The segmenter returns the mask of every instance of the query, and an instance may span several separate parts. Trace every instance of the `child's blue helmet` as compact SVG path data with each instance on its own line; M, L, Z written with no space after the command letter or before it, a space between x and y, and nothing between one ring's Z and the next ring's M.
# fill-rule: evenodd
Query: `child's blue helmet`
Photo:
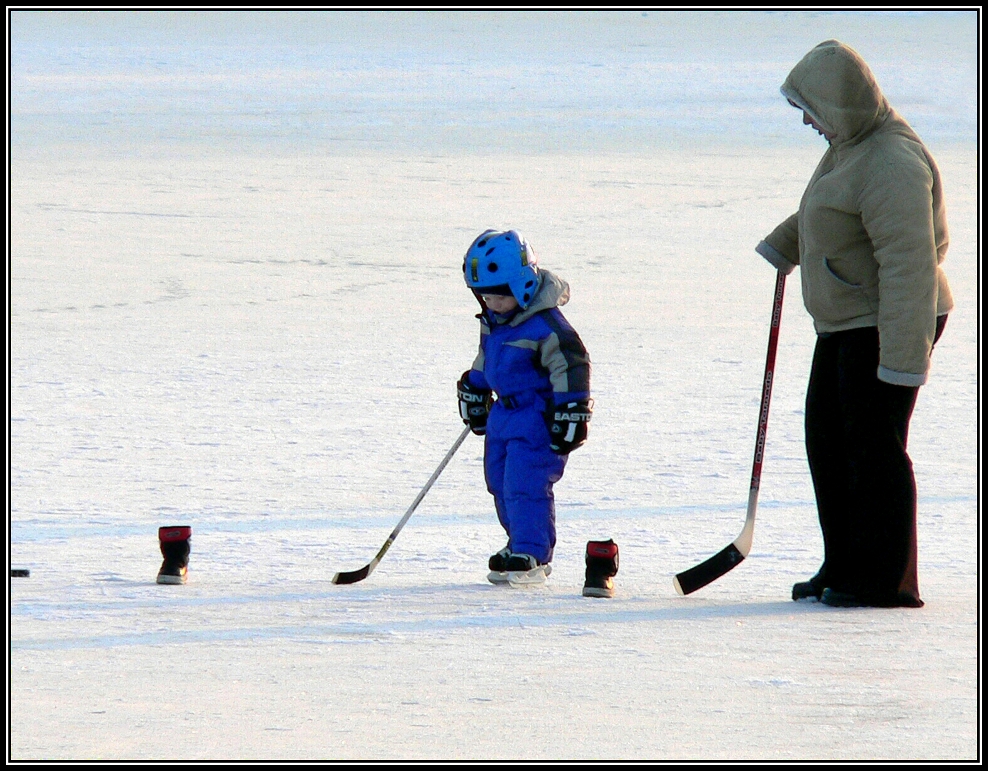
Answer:
M497 294L513 296L521 308L527 309L539 288L540 280L535 253L518 231L511 230L503 232L490 229L483 232L473 243L465 255L463 269L467 285L478 294Z

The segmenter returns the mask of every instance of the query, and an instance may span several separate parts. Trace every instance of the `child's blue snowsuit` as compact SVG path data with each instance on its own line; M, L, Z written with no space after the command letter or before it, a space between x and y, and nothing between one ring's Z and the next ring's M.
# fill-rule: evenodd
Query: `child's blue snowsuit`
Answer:
M541 286L528 308L501 319L488 310L481 315L481 348L469 374L470 385L494 391L498 398L491 407L485 438L485 475L488 491L493 495L499 520L508 535L508 550L533 555L542 565L551 561L556 540L553 486L562 476L567 457L551 451L547 412L559 404L590 397L590 362L584 344L557 307L569 301L569 288L566 283L543 268Z

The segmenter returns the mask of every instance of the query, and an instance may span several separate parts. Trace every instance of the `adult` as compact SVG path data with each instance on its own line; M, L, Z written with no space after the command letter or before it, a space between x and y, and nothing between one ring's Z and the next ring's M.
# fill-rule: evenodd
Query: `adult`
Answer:
M792 599L816 598L832 606L923 607L918 585L915 480L907 448L908 429L919 388L928 381L931 353L954 303L941 266L949 243L941 178L935 160L912 128L888 103L865 60L851 48L833 39L815 46L791 71L780 91L829 144L803 195L797 211L757 244L756 251L786 274L800 265L803 301L813 320L817 338L806 397L805 440L823 538L824 561L816 576L793 586Z

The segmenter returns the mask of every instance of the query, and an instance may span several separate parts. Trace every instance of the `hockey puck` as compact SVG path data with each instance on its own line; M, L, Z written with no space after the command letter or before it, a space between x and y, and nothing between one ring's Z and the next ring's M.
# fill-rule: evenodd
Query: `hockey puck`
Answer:
M10 577L29 577L31 572L27 569L20 569L10 568Z

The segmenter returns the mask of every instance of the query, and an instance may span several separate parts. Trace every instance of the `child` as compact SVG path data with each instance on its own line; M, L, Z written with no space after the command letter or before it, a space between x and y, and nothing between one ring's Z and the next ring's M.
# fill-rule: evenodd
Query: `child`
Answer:
M556 540L553 486L562 476L568 454L585 443L592 412L590 393L590 360L582 341L558 308L569 300L569 285L545 269L538 268L531 248L518 232L487 230L476 239L464 256L464 278L482 306L480 350L472 368L463 374L457 386L462 418L476 434L485 436L484 468L487 487L493 497L498 518L509 538L506 547L489 558L491 583L542 583L549 574Z

